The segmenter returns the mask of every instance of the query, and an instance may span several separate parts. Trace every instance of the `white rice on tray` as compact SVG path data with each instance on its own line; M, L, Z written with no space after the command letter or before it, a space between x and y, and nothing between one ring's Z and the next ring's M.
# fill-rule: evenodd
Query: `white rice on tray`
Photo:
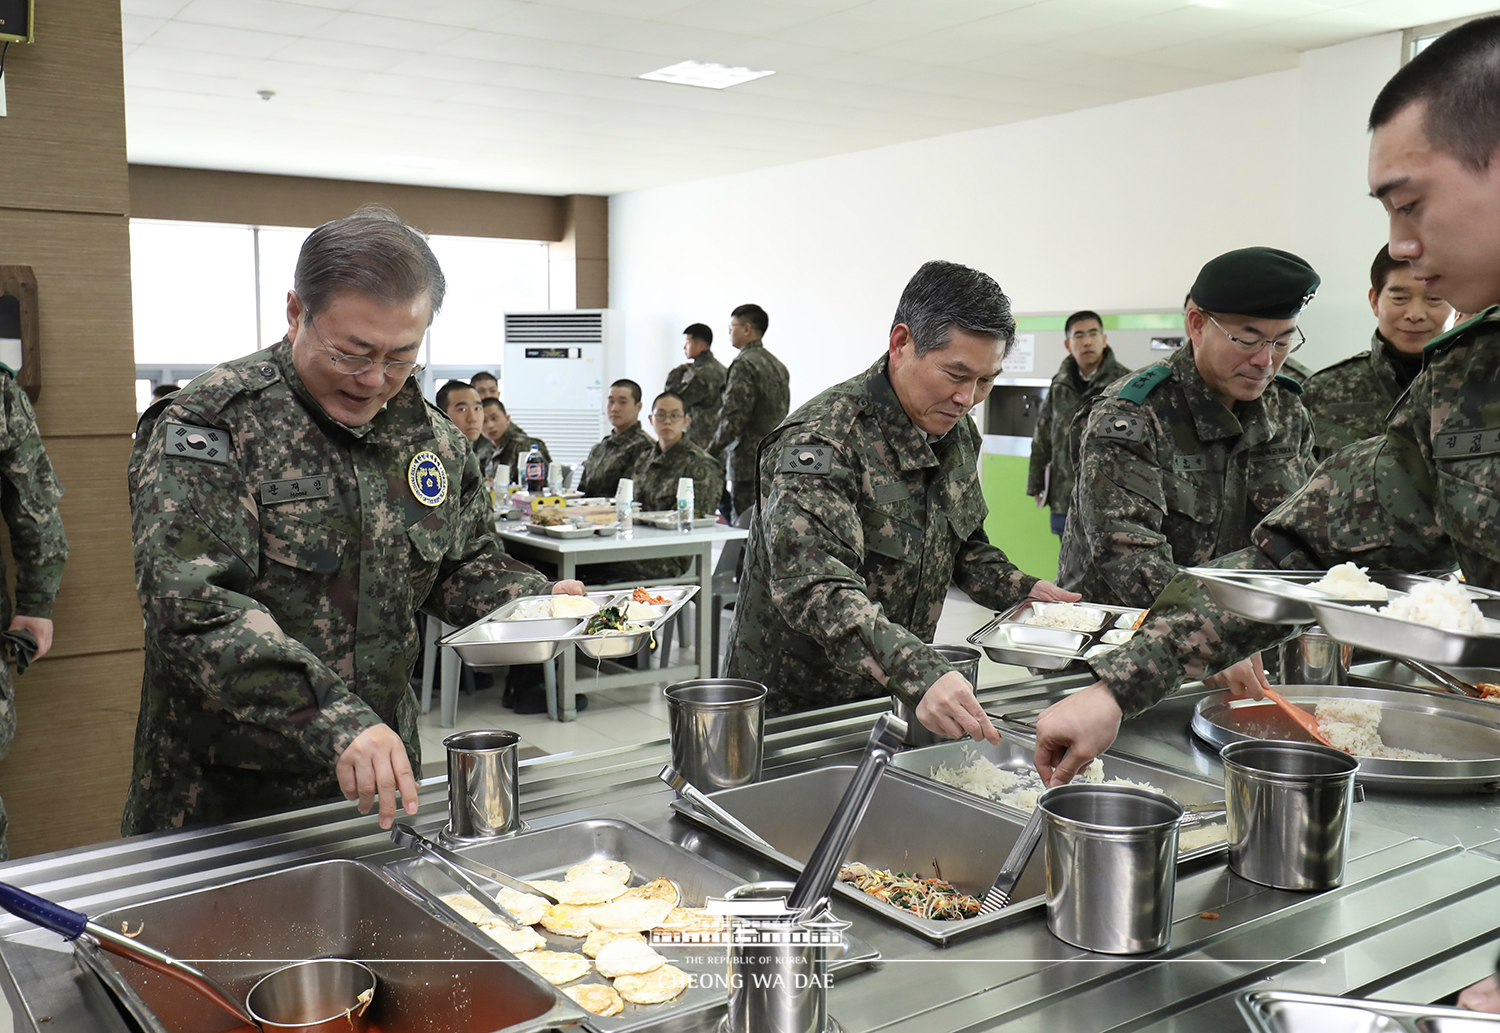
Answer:
M1320 729L1334 746L1355 756L1376 759L1409 760L1448 760L1453 759L1438 754L1388 746L1382 740L1378 731L1381 721L1382 706L1379 702L1351 699L1334 698L1320 700L1315 707L1315 714Z
M1384 586L1371 580L1367 573L1368 568L1359 567L1350 561L1333 566L1322 579L1312 583L1307 587L1338 599L1365 600L1388 600L1390 591Z
M1417 584L1409 594L1395 598L1379 612L1396 618L1450 630L1484 633L1487 629L1484 615L1470 598L1463 585L1452 581L1443 581Z
M1023 622L1028 624L1065 630L1090 632L1098 630L1101 624L1099 613L1068 603L1045 604L1037 603L1032 606L1031 615Z

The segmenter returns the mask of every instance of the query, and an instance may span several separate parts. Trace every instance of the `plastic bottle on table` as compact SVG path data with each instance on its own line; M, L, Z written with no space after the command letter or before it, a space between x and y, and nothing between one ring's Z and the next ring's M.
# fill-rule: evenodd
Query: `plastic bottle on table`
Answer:
M633 537L633 517L632 513L633 499L633 479L623 478L618 483L615 501L616 509L616 515L619 526L618 535L623 538Z
M694 490L694 483L692 477L680 477L678 481L676 504L679 532L688 533L693 530L693 521L695 505Z

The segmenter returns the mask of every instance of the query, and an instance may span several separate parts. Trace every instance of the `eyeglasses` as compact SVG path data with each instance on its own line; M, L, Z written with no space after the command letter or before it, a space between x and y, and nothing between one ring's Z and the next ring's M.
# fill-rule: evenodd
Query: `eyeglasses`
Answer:
M1269 346L1277 355L1288 355L1298 350L1305 342L1305 336L1299 328L1295 327L1287 333L1296 335L1285 339L1266 339L1258 341L1243 340L1232 335L1211 314L1203 313L1232 342L1246 354L1252 356L1257 354Z
M360 375L376 365L382 366L384 377L391 379L402 380L423 370L423 365L407 361L377 361L365 356L354 355L338 351L329 346L315 326L313 318L309 316L307 322L317 340L328 354L331 362L338 371L348 375Z
M686 417L686 413L665 413L658 411L652 413L652 418L655 423L674 424L682 422Z

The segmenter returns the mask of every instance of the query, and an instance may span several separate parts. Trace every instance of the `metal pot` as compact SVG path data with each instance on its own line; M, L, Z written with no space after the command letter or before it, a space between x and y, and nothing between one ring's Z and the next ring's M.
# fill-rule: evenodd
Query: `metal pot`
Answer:
M1310 626L1299 636L1281 643L1278 649L1280 685L1347 685L1352 648L1337 641L1319 626Z
M1225 777L1230 869L1245 879L1279 889L1308 891L1334 888L1343 882L1351 811L1359 762L1348 754L1322 745L1275 741L1246 741L1227 744L1221 751Z
M377 985L376 975L361 962L343 959L318 959L291 964L270 973L254 985L247 996L246 1007L265 1033L362 1033L368 1026L366 1015Z
M761 775L766 687L753 681L729 679L701 679L676 683L663 690L668 703L670 737L673 766L694 786L705 792L734 788L758 781Z
M906 723L907 732L903 740L905 746L914 748L934 745L938 743L951 741L948 737L928 729L917 719L915 708L908 705L900 698L892 696L892 713ZM980 654L978 650L966 646L934 645L933 650L970 682L971 686L977 691L977 682Z

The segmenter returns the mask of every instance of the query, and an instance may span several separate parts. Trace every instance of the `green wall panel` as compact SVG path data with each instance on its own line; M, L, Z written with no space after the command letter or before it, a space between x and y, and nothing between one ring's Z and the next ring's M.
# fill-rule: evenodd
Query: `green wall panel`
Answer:
M985 527L990 540L1006 552L1007 556L1027 573L1050 580L1056 578L1060 541L1050 530L1050 510L1036 507L1034 499L1025 494L1029 457L986 454L982 458L981 476L983 491L989 511Z

